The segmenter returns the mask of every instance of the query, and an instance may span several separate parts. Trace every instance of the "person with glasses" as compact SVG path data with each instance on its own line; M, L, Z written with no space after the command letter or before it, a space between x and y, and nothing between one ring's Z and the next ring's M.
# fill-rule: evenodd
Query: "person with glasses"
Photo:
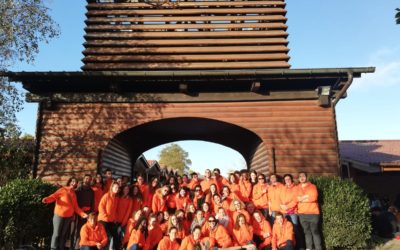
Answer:
M208 218L206 226L202 228L202 234L203 236L213 238L215 241L214 246L211 247L223 248L227 248L232 246L233 244L232 240L228 232L223 226L219 224L215 217L212 215Z
M256 208L260 210L263 214L265 218L268 218L268 186L266 182L265 175L263 174L259 174L257 178L258 179L258 183L253 187L252 196L252 200Z
M203 192L200 185L196 185L194 190L193 199L193 203L196 208L197 209L201 209L201 205L206 201L206 196Z
M231 206L232 214L233 223L236 224L236 220L239 214L243 214L245 216L247 223L251 223L251 217L247 210L246 211L245 206L243 202L237 199L234 199Z
M153 197L152 204L152 212L155 213L156 213L160 211L167 211L167 198L170 190L169 187L169 186L164 185L161 189L157 190Z
M241 172L241 176L239 180L239 185L240 197L239 195L240 200L246 203L250 201L252 192L252 185L249 179L249 174L247 170L242 170Z

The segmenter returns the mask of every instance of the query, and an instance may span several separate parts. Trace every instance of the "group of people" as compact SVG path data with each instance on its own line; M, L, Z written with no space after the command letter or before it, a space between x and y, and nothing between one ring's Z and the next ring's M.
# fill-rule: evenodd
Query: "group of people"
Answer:
M97 174L93 181L91 175L85 175L79 186L76 178L70 178L66 186L62 187L48 197L43 198L44 203L56 203L54 212L53 223L54 228L51 243L51 249L64 249L65 243L71 234L70 226L72 221L75 221L73 242L82 250L95 249L130 249L156 250L245 249L275 250L280 249L323 249L319 227L319 214L318 195L316 186L307 181L307 175L303 172L298 173L298 185L291 174L283 175L283 184L278 180L278 176L274 174L269 176L253 171L242 170L232 173L226 178L220 175L220 170L217 168L212 171L208 168L201 180L197 173L180 176L171 176L160 184L160 178L154 177L148 184L142 175L138 175L131 185L127 176L113 180L111 169L106 170L104 182L101 174Z

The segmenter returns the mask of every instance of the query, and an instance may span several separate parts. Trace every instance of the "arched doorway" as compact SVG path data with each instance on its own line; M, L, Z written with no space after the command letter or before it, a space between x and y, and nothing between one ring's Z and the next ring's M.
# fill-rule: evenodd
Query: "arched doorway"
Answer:
M139 125L126 130L116 135L108 144L103 151L100 163L101 169L108 168L114 170L116 176L121 175L134 176L134 171L133 166L139 156L144 152L159 145L171 142L185 140L198 140L216 143L233 149L241 154L245 160L248 167L264 173L269 171L268 153L261 138L254 132L234 124L212 119L189 117L182 117L178 118L171 118L156 120Z

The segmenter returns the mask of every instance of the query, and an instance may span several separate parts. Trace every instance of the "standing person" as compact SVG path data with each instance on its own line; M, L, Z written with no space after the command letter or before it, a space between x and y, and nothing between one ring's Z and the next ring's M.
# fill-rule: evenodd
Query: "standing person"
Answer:
M230 189L230 190L236 197L240 197L240 190L238 182L238 179L234 173L230 173L229 176L229 181L228 185Z
M146 191L148 187L146 183L144 182L144 178L142 174L138 174L137 176L137 180L135 184L133 185L136 186L139 188L141 193L144 194Z
M233 237L236 245L242 246L245 245L252 245L253 243L253 227L246 222L246 218L243 214L239 214L236 219L236 222L233 229Z
M107 193L109 189L110 189L110 187L113 182L112 170L109 168L108 167L105 171L105 189Z
M213 179L212 178L211 170L210 169L206 169L205 172L205 177L200 183L201 187L203 192L207 194L210 188L211 183L212 184L215 184L215 180Z
M180 187L183 187L188 188L188 186L190 182L189 178L187 174L183 174L182 177L182 184L181 182Z
M103 178L101 174L96 174L96 176L93 181L92 185L92 189L94 193L94 212L98 212L98 207L101 199L105 192L105 186L103 180Z
M257 180L258 175L256 170L252 170L250 173L250 181L253 186L257 184L258 182L258 178Z
M80 240L79 244L81 250L95 250L102 249L106 246L107 242L107 234L103 225L97 222L97 214L93 212L88 215L87 222L85 225L83 225L80 231Z
M293 227L292 223L285 218L284 217L282 213L278 212L275 215L275 222L273 226L272 233L272 250L293 250L294 248L294 238Z
M252 200L256 208L263 212L264 217L268 219L268 186L266 182L265 175L263 174L259 174L257 178L258 178L258 183L253 186L252 196Z
M272 174L270 177L270 184L268 188L268 201L269 215L270 223L272 224L274 223L275 213L279 211L280 211L280 199L279 197L281 188L283 187L283 184L278 181L278 178L276 174Z
M195 172L194 171L191 175L191 180L187 187L189 188L192 193L197 185L198 185L202 186L200 184L200 179L199 181L198 174Z
M126 185L125 185L123 186L122 186L118 196L119 198L117 212L117 218L118 228L117 227L118 236L121 243L124 238L127 224L134 210L133 209L133 201L130 186Z
M272 229L270 224L264 217L261 212L257 210L253 214L253 222L254 238L253 236L254 241L257 245L259 250L269 250L271 249Z
M169 186L164 185L161 189L157 190L153 197L152 204L151 208L153 213L156 213L160 211L167 211L167 199L169 192Z
M159 243L157 249L158 250L179 250L179 245L176 239L177 228L175 227L171 227L168 231L168 235L163 237L163 238Z
M239 180L239 185L240 197L239 195L240 200L246 203L250 201L251 200L252 188L252 184L249 179L249 174L247 170L242 170L241 173L241 177Z
M77 180L75 177L71 177L67 182L66 186L62 187L52 194L42 199L42 202L47 204L55 202L56 203L54 211L53 222L53 232L51 240L51 249L58 249L63 250L65 247L65 242L66 242L69 230L74 214L75 212L83 218L87 218L87 214L79 208L75 192L75 188L77 184Z
M107 234L108 238L108 242L107 244L108 248L115 249L120 249L120 242L118 238L117 229L117 211L119 199L118 196L119 189L119 185L117 182L113 182L110 187L109 192L104 195L101 200L99 206L99 222L105 227Z
M89 213L94 212L95 201L94 192L91 186L92 179L91 175L87 174L85 174L83 179L81 183L75 191L76 193L78 205L86 214L91 214ZM80 236L80 231L82 227L86 222L86 220L80 217L76 217L75 224L75 226L73 230L72 237L71 246L75 246L75 249L78 249L79 238Z
M300 223L303 229L305 236L306 249L311 249L322 250L322 244L321 235L319 229L320 212L318 202L318 194L317 187L311 183L307 181L307 175L304 171L299 173L298 198L298 211Z
M207 197L206 196L203 192L200 185L197 185L194 190L193 201L193 203L196 209L201 209L201 205L205 202Z
M159 187L159 180L157 177L153 177L148 187L149 188L146 188L143 194L144 202L143 207L147 206L147 207L151 208L154 194L155 194Z
M141 217L137 223L132 231L131 231L129 240L127 250L136 250L143 249L145 245L146 241L147 236L148 238L147 225L147 220L145 217Z
M222 177L220 173L220 169L218 168L214 168L213 172L214 178L215 181L218 188L218 190L222 190L223 186L229 185L228 181L223 177Z

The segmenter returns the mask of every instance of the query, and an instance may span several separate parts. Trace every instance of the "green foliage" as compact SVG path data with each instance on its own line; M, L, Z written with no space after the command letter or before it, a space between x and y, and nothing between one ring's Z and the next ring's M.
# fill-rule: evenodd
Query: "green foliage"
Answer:
M365 248L371 237L371 221L368 198L364 192L353 182L349 180L342 180L336 177L314 177L309 180L318 187L319 195L319 201L321 205L322 223L323 233L326 249L354 249Z
M0 136L0 187L7 183L9 181L18 178L27 178L30 176L33 164L34 149L34 145L35 139L31 136L25 136L21 138L6 138Z
M17 179L8 183L4 186L0 188L0 229L0 249L15 249L22 244L30 244L36 246L45 239L45 242L49 242L49 238L52 232L52 206L45 205L41 201L43 197L47 196L55 191L56 187L36 179L32 180L26 179Z
M192 163L190 159L188 158L189 154L182 148L177 144L173 143L172 143L161 150L159 154L159 163L178 170L178 171L181 175L185 170L189 169L189 167Z

